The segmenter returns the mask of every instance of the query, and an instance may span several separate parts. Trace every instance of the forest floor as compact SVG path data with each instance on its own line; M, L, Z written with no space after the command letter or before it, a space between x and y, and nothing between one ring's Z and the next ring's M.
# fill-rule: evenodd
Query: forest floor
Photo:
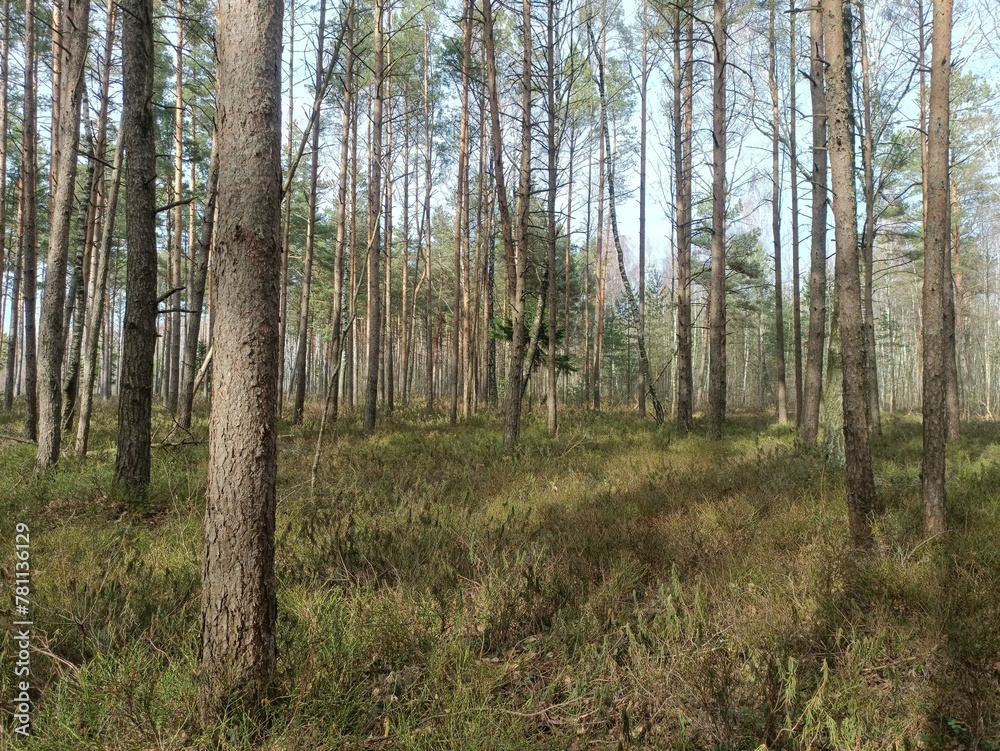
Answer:
M263 743L239 716L214 731L222 749L571 749L628 747L666 749L1000 749L1000 424L970 423L949 451L950 534L929 542L921 535L919 420L891 415L874 447L881 512L876 521L877 552L861 555L849 549L842 473L794 447L794 433L761 417L734 418L723 442L684 437L627 415L564 412L558 438L547 438L543 416L529 415L515 456L503 454L499 416L478 416L458 427L415 408L400 410L366 438L353 415L341 421L326 446L314 492L308 483L320 409L316 405L302 428L281 424L277 541L279 684ZM32 478L34 446L0 440L0 541L5 583L12 570L15 522L31 527L34 707L32 737L17 748L48 751L210 748L207 735L193 733L207 445L155 446L150 499L143 509L125 507L112 493L114 411L97 413L90 460L66 457L50 475ZM16 644L8 637L0 648L1 747L8 747ZM0 600L5 629L15 620L12 596ZM16 417L3 416L0 434L19 434ZM163 439L170 417L156 413L156 442ZM204 414L192 434L205 439Z

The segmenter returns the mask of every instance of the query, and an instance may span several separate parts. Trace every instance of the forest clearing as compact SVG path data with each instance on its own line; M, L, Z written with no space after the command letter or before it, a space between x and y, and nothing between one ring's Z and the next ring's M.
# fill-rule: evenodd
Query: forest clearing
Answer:
M1000 426L970 423L951 450L953 531L943 544L929 544L921 531L918 420L892 415L873 451L880 502L873 553L857 556L850 550L842 475L814 453L794 451L791 431L758 418L735 418L724 442L675 435L628 415L568 412L558 438L547 438L543 415L530 415L516 457L503 454L500 419L488 414L451 428L444 415L406 409L367 439L355 414L339 423L311 493L308 487L319 409L312 404L302 428L281 427L277 516L277 684L264 742L239 718L220 719L222 748L304 749L389 748L520 749L623 748L993 748L1000 732L1000 555ZM156 448L148 504L139 511L110 496L114 415L98 413L93 461L68 460L56 476L31 482L32 447L6 445L0 453L5 536L15 516L32 519L38 654L32 664L40 696L28 749L179 749L211 747L189 734L194 718L206 449L203 444ZM170 418L157 410L158 437ZM193 435L204 436L204 416L199 414Z

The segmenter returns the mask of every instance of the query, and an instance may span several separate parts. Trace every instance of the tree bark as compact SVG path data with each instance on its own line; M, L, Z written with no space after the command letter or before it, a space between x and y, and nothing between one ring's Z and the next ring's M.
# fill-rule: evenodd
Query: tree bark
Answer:
M53 91L59 102L56 128L54 161L56 172L56 184L50 212L46 278L40 320L38 355L39 400L37 469L55 465L59 457L62 425L62 370L65 340L64 329L64 310L66 299L66 276L80 132L80 117L84 88L83 75L87 56L90 6L89 0L64 0L59 52L62 85Z
M38 240L37 221L37 67L35 20L36 12L35 0L25 0L25 36L26 40L22 132L22 162L21 166L23 205L23 224L21 234L21 263L22 269L21 292L23 304L23 339L25 406L25 436L31 440L37 439L38 421L38 392L36 334L37 244Z
M508 387L504 442L505 449L509 450L516 442L519 432L521 397L518 379L523 366L523 273L519 274L522 284L518 285L519 272L524 259L523 249L520 255L515 247L514 230L507 194L503 160L503 137L500 124L500 110L496 52L494 38L492 0L483 0L484 36L494 169L495 192L500 219L508 281L507 290L511 311L513 332ZM524 198L519 204L518 242L525 237L527 210L527 191L530 187L530 111L531 107L530 74L531 43L530 32L530 7L526 1L521 7L526 12L523 49L526 55L522 75L522 166L519 199Z
M801 325L799 234L798 187L798 162L796 132L797 111L796 106L797 61L796 50L797 35L795 25L795 0L790 0L789 7L790 41L789 68L789 158L792 248L793 304L793 336L796 428L801 428L803 413L803 371Z
M352 112L354 61L354 4L352 0L348 6L345 22L347 51L346 55L344 85L345 93L342 116L342 132L340 158L340 169L338 181L336 245L334 259L332 336L331 349L338 357L336 367L338 377L337 382L332 382L333 393L329 402L328 419L337 420L339 413L339 389L340 363L343 356L344 338L341 330L343 323L343 293L344 259L348 251L347 198L350 136L352 128Z
M948 426L948 407L946 399L947 374L946 285L951 282L948 271L950 211L948 147L949 143L952 0L934 0L933 11L931 74L926 169L926 213L922 307L923 321L923 454L922 477L924 530L931 537L946 532L945 448Z
M280 78L281 0L254 0L248 2L220 1L218 11L217 133L219 166L218 189L219 218L213 260L215 318L213 351L216 362L209 439L209 458L199 656L199 702L204 723L209 724L235 705L259 721L272 691L275 666L276 606L274 563L277 445L278 312L281 252L279 233L281 193Z
M293 194L290 188L283 196L281 284L279 298L279 356L278 389L278 414L280 419L283 411L285 386L285 366L288 308L288 265L290 250L291 207ZM295 31L296 27L295 16L296 5L295 0L289 0L289 47L287 123L287 161L285 171L286 182L291 177L293 170L295 79Z
M874 139L872 131L872 89L868 49L867 27L864 3L859 5L859 30L862 60L862 122L863 136L861 140L862 148L862 181L865 203L865 215L862 239L862 255L864 267L864 285L863 289L865 337L865 366L868 413L872 433L877 436L882 434L877 370L873 291L873 275L875 232Z
M557 241L556 222L557 163L558 159L556 126L555 63L556 54L554 0L547 0L546 94L547 98L547 173L548 177L546 222L547 272L547 291L548 325L546 354L547 360L546 376L547 380L547 428L550 436L556 435L558 426L557 418L556 324L557 310L556 245ZM641 178L641 191L644 199L644 185ZM567 263L567 289L569 267Z
M305 252L303 273L300 292L300 305L298 315L296 358L293 376L295 387L293 414L293 423L302 424L306 389L306 363L309 323L309 312L314 254L319 153L319 122L313 125L311 136L310 174ZM315 110L323 92L324 66L323 62L326 18L326 0L321 0L315 71Z
M647 10L646 0L642 0L640 8L641 18L641 58L639 75L640 79L640 141L639 182L639 267L638 290L638 337L641 342L645 335L646 260L646 171L648 74L647 65L648 43ZM639 416L644 418L646 414L646 373L644 368L640 368L637 387Z
M788 423L787 406L782 267L780 232L781 223L780 208L780 172L779 149L780 141L779 126L780 122L779 95L776 73L777 64L776 33L775 17L777 0L771 0L769 11L769 45L770 49L768 78L772 104L772 231L774 258L775 314L776 346L776 365L775 370L777 390L778 424L783 425Z
M120 181L124 135L120 127L110 179L110 185L100 244L95 250L99 257L93 287L93 294L87 327L87 340L83 359L79 401L80 411L77 427L75 452L78 457L86 456L88 445L94 386L96 381L98 348L106 303L109 272Z
M714 52L713 81L713 168L711 266L709 304L710 351L709 368L709 399L707 417L707 431L710 439L721 440L726 407L726 166L726 101L727 29L725 0L714 0L713 46Z
M3 0L2 11L2 31L0 31L0 164L2 168L0 172L0 278L5 275L7 257L5 240L7 228L7 172L8 142L8 93L10 30L10 0ZM14 362L8 358L5 371L10 372ZM16 339L17 325L11 327L12 338ZM13 312L17 306L17 299L13 296L11 307ZM2 323L3 315L0 311L0 337L2 337Z
M177 424L184 430L190 430L195 386L196 364L208 267L209 253L212 242L217 201L218 170L218 134L213 130L206 191L206 204L201 226L201 232L189 274L187 331L185 337L179 395Z
M685 62L681 61L682 8L678 8L675 14L674 41L674 147L677 254L677 428L682 433L688 433L693 428L693 399L694 391L692 345L691 286L691 243L692 209L691 205L693 104L693 19L689 16L686 26L688 35L685 47Z
M838 305L842 367L843 409L843 427L846 467L847 499L851 534L857 544L868 544L871 539L871 518L876 502L867 419L864 365L864 339L858 245L854 152L854 130L851 40L851 6L844 0L823 0L822 7L826 57L829 67L828 83L829 151L837 251L835 276Z
M181 337L182 280L181 275L183 212L182 204L184 103L183 96L183 0L177 0L177 22L174 125L174 174L173 178L174 202L172 230L173 234L170 261L171 288L179 289L168 301L167 307L171 308L170 341L164 345L170 347L170 366L165 397L165 406L172 414L177 412L180 375Z
M799 433L800 442L807 447L815 447L818 435L820 406L822 395L823 356L825 345L826 303L827 172L827 126L826 97L824 89L824 47L822 14L818 5L810 11L810 86L812 106L812 206L809 299L810 304L806 370L804 380L803 413Z
M368 356L363 426L366 433L371 433L375 430L377 408L381 329L380 270L381 254L381 224L382 194L381 190L383 107L385 70L383 25L385 8L383 0L376 0L375 8L374 55L374 88L372 110L372 128L370 148L371 160L371 175L369 183L367 256L368 260Z
M455 225L455 256L454 279L451 400L449 418L450 424L455 425L457 421L459 395L461 343L468 345L467 334L463 333L460 341L459 331L463 312L461 292L462 257L469 227L464 223L469 175L469 97L473 6L470 0L463 0L462 84L458 149L458 172L456 192Z
M121 135L125 150L126 227L127 257L125 314L123 325L115 483L133 500L144 500L150 477L151 420L153 367L156 342L157 291L156 287L157 265L155 222L156 154L152 109L154 61L152 0L128 0L123 6L123 49L124 101Z

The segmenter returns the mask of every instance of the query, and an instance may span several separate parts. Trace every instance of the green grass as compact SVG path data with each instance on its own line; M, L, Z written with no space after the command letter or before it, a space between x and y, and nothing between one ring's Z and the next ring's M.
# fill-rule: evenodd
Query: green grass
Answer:
M31 524L35 644L31 671L37 699L32 738L17 748L47 751L86 749L517 749L651 748L674 749L1000 749L1000 425L970 424L949 452L950 534L929 542L921 534L919 422L889 415L885 437L876 441L876 479L883 508L876 521L877 552L861 556L849 550L842 476L815 455L794 450L792 431L751 416L732 420L722 443L677 435L626 415L566 412L557 439L548 439L542 416L528 415L517 454L503 454L499 416L478 416L456 429L416 408L401 410L368 439L350 414L327 441L315 492L308 485L319 415L315 406L304 427L281 426L277 538L279 679L262 744L244 717L231 717L204 736L194 731L206 445L153 448L153 482L147 506L130 510L111 494L114 412L97 413L90 460L63 459L57 471L32 478L33 446L0 441L0 538L5 582L11 581L14 523ZM7 637L0 648L0 697L12 696L13 644ZM14 417L2 415L0 434L18 431ZM0 618L14 620L11 597L2 598ZM158 413L155 432L162 439L169 418ZM203 413L193 435L207 433ZM9 729L10 702L0 710Z

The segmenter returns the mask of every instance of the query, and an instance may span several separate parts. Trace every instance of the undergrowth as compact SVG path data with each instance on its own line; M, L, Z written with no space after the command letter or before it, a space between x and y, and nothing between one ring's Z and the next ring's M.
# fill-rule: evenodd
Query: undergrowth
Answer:
M889 415L885 437L875 441L876 479L882 507L875 521L877 551L860 556L849 548L842 475L813 454L795 449L793 432L755 416L731 420L723 442L683 436L623 414L563 413L558 438L549 439L541 416L528 415L517 452L504 454L498 415L479 415L457 428L417 407L402 408L366 438L355 415L343 417L327 440L314 491L309 485L319 406L301 427L281 424L277 539L279 677L264 734L237 715L205 735L194 730L207 429L203 412L188 445L154 447L153 484L145 507L127 508L112 492L114 410L98 411L90 459L63 458L57 470L33 478L33 446L0 440L0 528L4 581L12 581L14 524L31 525L34 628L32 737L16 747L35 751L175 749L574 749L593 747L679 749L1000 749L1000 425L970 423L949 453L950 525L948 537L928 542L921 533L919 422ZM14 644L8 636L0 649L0 697L12 697ZM3 703L0 748L11 744L11 703ZM17 416L1 416L0 433L15 434ZM15 621L11 597L0 602L5 625ZM169 418L156 415L157 441L167 432Z

